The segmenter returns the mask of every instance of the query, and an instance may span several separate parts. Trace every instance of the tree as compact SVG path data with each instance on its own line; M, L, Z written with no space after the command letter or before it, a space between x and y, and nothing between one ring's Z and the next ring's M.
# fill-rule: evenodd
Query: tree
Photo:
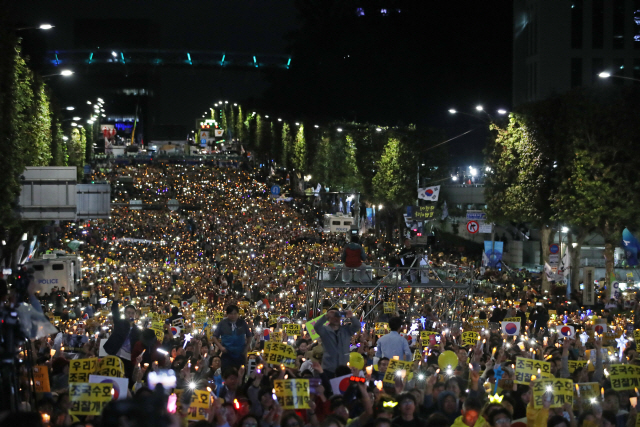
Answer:
M306 143L304 125L301 123L296 134L293 148L291 156L292 158L291 164L296 171L300 171L301 174L305 173L307 169L307 147Z
M291 133L291 127L286 121L282 127L281 138L282 142L281 159L280 157L281 166L285 168L289 167L290 163L289 161L293 147L293 136Z
M638 99L640 91L634 87L626 88L606 87L576 90L562 96L558 100L563 107L563 123L565 127L560 134L571 144L566 156L566 167L562 167L563 176L551 201L557 218L583 231L584 238L589 231L595 230L603 236L605 243L605 259L606 265L605 284L610 285L613 277L614 261L614 246L620 242L622 230L626 227L637 227L640 222L637 214L640 209L640 201L637 196L640 186L636 172L640 166L640 159L633 154L640 141L640 103Z
M68 161L67 147L62 130L61 123L57 114L52 114L51 123L51 155L50 166L66 166Z
M31 104L24 113L24 121L22 129L21 142L24 152L25 166L45 166L49 164L51 157L51 122L48 98L45 91L45 86L41 79L38 78L33 80ZM26 67L26 64L21 64Z
M402 213L404 205L411 204L416 198L417 191L414 180L415 174L415 165L412 160L411 155L404 142L397 135L390 135L380 158L376 165L376 171L372 181L374 201L384 205L387 217L387 239L392 239L393 225L396 220L400 230L402 230Z
M86 134L84 129L81 125L72 129L69 147L69 158L68 165L77 167L78 176L78 180L82 179L84 173L83 169L85 161L86 139Z
M555 232L553 228L553 212L550 201L556 174L545 143L528 124L526 115L518 113L511 113L506 129L494 124L490 125L496 137L488 144L486 163L490 169L485 184L485 195L488 219L495 223L513 222L518 223L527 222L541 228L541 249L543 260L549 259L549 244L552 240ZM543 289L548 290L548 282L543 274ZM529 117L529 124L533 120Z

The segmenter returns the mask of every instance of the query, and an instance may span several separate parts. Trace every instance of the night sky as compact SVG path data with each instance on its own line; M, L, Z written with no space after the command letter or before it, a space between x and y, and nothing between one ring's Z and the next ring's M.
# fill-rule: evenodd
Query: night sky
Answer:
M508 0L482 2L466 0L457 2L384 0L357 1L353 0L183 0L136 1L130 0L46 0L12 1L3 0L2 8L17 26L37 25L46 22L57 26L52 31L23 31L25 50L32 58L32 64L44 74L54 71L50 64L42 63L45 50L90 49L174 49L261 53L293 53L292 70L269 74L254 70L194 70L166 67L139 75L123 69L104 71L89 66L76 68L76 75L66 80L54 79L50 83L63 103L83 104L87 96L102 96L113 113L133 115L136 99L107 99L119 87L148 87L154 92L145 105L147 124L179 124L190 127L214 101L222 98L271 111L293 119L307 118L367 121L391 125L414 123L443 129L449 137L474 127L483 127L483 122L464 116L450 117L446 110L452 107L471 112L479 102L492 112L499 108L510 108L511 91L512 7ZM453 163L479 162L487 134L480 129L448 146L454 156ZM361 5L365 16L356 17L356 11ZM389 10L386 16L379 12L383 9Z

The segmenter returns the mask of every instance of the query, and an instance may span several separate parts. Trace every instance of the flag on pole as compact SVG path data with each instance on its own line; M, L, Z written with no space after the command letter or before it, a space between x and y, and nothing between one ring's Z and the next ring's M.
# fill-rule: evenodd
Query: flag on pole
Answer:
M445 199L442 209L442 213L441 220L444 220L447 216L448 218L448 208L446 200Z
M421 199L431 201L437 201L439 196L440 186L431 186L433 187L419 188L418 189L418 198Z
M562 258L560 267L557 274L567 277L569 273L571 266L571 258L570 249L567 247L564 254Z
M626 260L629 266L638 266L638 253L640 249L640 244L633 234L632 234L628 228L624 228L622 235L622 241Z

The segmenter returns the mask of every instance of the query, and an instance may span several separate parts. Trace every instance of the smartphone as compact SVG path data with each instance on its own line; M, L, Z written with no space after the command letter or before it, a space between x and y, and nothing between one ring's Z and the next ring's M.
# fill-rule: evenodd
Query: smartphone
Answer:
M148 381L150 389L153 390L158 384L162 385L165 391L169 391L171 389L176 387L176 378L174 370L161 370L157 372L151 371L148 376Z

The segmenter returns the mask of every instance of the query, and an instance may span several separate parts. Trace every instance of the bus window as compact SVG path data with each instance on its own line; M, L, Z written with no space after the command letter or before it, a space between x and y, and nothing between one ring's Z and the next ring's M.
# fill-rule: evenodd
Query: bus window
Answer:
M52 270L64 270L64 264L52 264Z
M36 271L44 271L44 267L45 266L41 265L35 264L37 265L33 265L33 269Z

